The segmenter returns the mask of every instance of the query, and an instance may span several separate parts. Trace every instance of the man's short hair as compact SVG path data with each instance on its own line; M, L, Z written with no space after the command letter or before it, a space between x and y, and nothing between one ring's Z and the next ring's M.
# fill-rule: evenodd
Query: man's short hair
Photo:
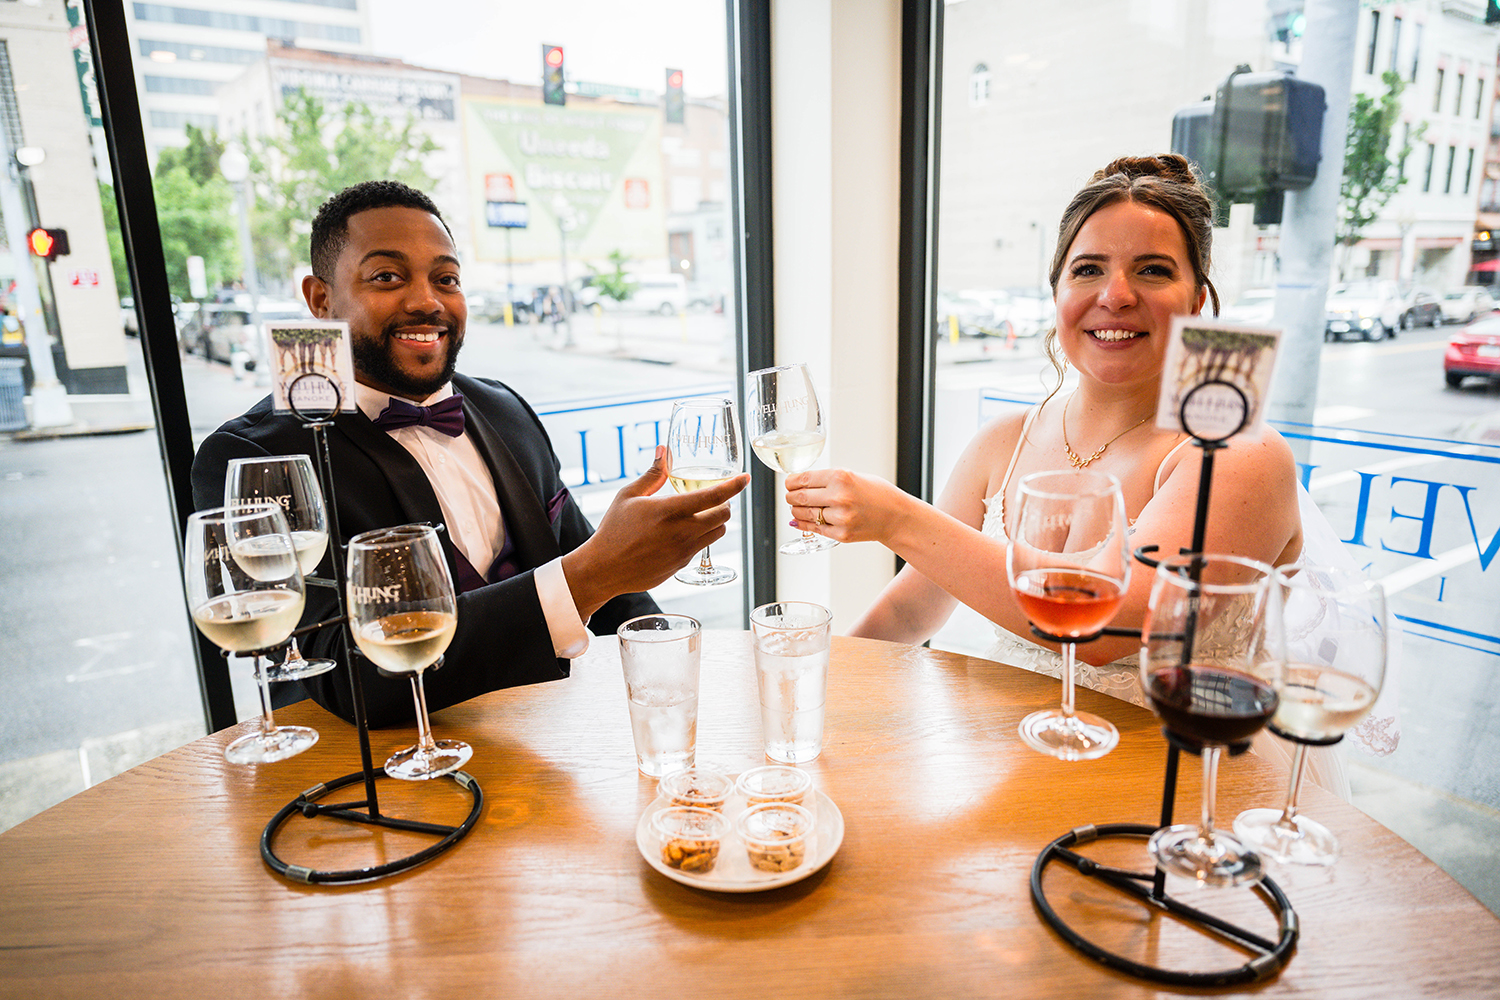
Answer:
M411 208L430 213L440 221L451 238L451 232L436 206L425 193L395 180L372 180L353 185L332 196L321 206L312 223L310 242L310 262L314 275L327 282L332 280L338 258L347 243L349 217L365 210L392 207Z

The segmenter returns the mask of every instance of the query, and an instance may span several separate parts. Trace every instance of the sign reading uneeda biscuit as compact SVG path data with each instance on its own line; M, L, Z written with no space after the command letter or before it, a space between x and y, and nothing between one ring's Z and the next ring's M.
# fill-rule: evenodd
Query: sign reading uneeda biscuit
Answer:
M1156 426L1168 430L1184 430L1203 441L1222 441L1241 432L1256 429L1262 421L1281 336L1280 329L1241 326L1195 316L1179 316L1174 319L1164 363Z

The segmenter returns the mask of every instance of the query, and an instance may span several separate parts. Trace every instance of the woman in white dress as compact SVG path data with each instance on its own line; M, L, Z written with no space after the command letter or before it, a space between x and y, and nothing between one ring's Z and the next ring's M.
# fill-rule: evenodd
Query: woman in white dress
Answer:
M1219 298L1210 280L1213 206L1181 156L1121 158L1097 172L1072 200L1062 218L1050 275L1058 315L1045 347L1057 371L1057 386L1047 400L1023 413L1000 417L983 427L962 454L935 507L881 480L838 468L789 475L786 489L797 526L842 541L878 540L908 563L848 633L910 643L922 643L944 624L959 600L997 624L996 660L1058 676L1062 669L1056 647L1033 643L1028 620L1005 585L1007 533L1020 481L1028 473L1074 467L1111 473L1121 481L1134 546L1155 544L1162 554L1174 554L1192 543L1202 452L1183 434L1153 425L1172 317L1199 313L1211 297L1216 314ZM1296 561L1302 548L1295 462L1289 446L1269 427L1255 436L1239 435L1216 456L1204 551L1245 556L1277 566ZM1140 639L1105 637L1077 648L1079 684L1143 705L1136 663ZM1149 596L1153 574L1136 572L1115 625L1140 626ZM1068 365L1078 373L1075 390L1060 392ZM1345 795L1341 777L1320 776Z

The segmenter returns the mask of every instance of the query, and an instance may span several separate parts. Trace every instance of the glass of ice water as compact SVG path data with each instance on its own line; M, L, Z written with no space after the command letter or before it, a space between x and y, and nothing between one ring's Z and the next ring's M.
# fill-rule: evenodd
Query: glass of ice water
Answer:
M640 772L656 778L694 765L695 757L701 639L700 622L686 615L657 614L633 618L617 628L635 749Z
M822 750L831 629L831 613L819 605L801 602L776 602L756 608L750 615L766 757L782 763L802 763L816 758Z

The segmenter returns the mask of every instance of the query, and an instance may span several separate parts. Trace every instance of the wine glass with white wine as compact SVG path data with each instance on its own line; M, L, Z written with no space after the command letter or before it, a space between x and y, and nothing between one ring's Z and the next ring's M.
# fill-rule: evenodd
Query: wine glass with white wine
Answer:
M761 462L772 469L787 474L804 471L812 467L823 451L826 433L822 412L810 377L804 364L799 363L754 371L747 375L747 428L752 449ZM783 554L807 554L832 548L838 544L836 540L804 530L799 538L783 544L777 550Z
M385 674L410 675L417 713L418 743L391 756L383 765L387 775L406 780L425 780L452 773L470 759L473 747L459 740L434 740L428 718L422 673L439 661L451 641L457 624L456 596L435 528L421 523L365 532L354 537L349 544L347 584L350 628L359 650Z
M740 473L743 468L740 434L733 401L727 398L704 397L680 400L674 403L667 438L672 464L669 481L677 492L682 493L715 486ZM713 565L706 545L697 565L685 567L674 576L677 581L694 586L708 586L729 583L738 578L733 568Z
M1281 863L1331 866L1340 854L1337 838L1327 827L1299 813L1299 794L1310 746L1332 746L1371 711L1381 691L1387 667L1388 643L1386 602L1383 587L1355 572L1300 563L1276 569L1268 609L1267 643L1273 653L1266 664L1279 701L1268 727L1274 734L1295 744L1287 795L1282 808L1256 808L1241 813L1234 822L1235 833L1261 854Z
M226 473L225 502L227 506L250 502L267 501L279 504L286 518L301 571L305 579L314 573L326 552L329 536L325 503L311 459L306 454L235 459L230 462ZM299 651L296 638L289 641L286 657L281 664L267 663L262 665L270 682L291 681L318 675L334 668L338 661L326 658L305 659Z
M317 743L319 733L308 727L276 725L273 716L266 673L261 666L262 653L288 640L304 608L304 585L290 533L280 507L272 503L255 503L195 512L189 517L184 545L185 587L192 620L205 637L227 652L253 655L262 708L260 731L236 739L224 749L227 761L244 764L274 762L297 754Z

